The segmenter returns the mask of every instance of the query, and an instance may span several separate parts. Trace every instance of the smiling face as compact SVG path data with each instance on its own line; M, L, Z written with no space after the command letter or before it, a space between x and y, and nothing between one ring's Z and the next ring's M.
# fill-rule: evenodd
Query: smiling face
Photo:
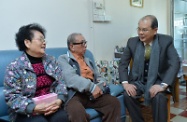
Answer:
M85 38L81 35L76 35L75 38L74 42L70 44L70 50L74 53L79 54L77 55L83 56L86 51L87 46L86 42L87 43L85 40Z
M151 26L152 22L150 18L146 18L144 19L139 21L137 31L139 38L142 42L149 43L154 40L154 37L157 33L158 28L151 28Z
M44 36L41 32L34 30L32 31L33 35L33 38L31 40L27 40L27 38L24 42L27 48L26 52L30 55L34 57L42 57L45 53L46 44Z

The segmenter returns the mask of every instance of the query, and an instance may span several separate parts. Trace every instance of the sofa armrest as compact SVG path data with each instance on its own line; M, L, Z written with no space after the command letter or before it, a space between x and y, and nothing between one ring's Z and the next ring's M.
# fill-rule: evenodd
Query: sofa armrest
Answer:
M122 92L123 94L124 89L122 85L120 84L117 85L113 84L109 84L110 92L111 95L113 96L117 96L121 94Z

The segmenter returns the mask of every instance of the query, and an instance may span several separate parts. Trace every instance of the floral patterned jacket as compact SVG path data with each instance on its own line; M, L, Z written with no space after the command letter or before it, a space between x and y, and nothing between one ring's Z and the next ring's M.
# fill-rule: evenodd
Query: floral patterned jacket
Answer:
M28 116L32 115L33 110L35 106L35 105L32 99L34 97L36 90L37 77L29 60L26 54L24 52L21 56L9 64L6 70L4 82L4 89L5 99L7 104L9 108L10 118L11 121L14 121L17 113L22 114L28 115ZM57 61L54 57L48 55L44 55L43 60L44 70L45 68L46 73L55 79L53 83L50 88L50 92L53 92L58 94L58 98L65 102L67 98L67 91L66 86L63 80L62 74L62 70Z

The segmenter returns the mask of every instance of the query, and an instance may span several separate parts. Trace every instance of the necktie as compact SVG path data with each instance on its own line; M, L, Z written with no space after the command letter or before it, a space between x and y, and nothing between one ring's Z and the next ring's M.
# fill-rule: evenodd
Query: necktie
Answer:
M149 60L151 51L151 48L149 44L146 44L145 47L145 60Z

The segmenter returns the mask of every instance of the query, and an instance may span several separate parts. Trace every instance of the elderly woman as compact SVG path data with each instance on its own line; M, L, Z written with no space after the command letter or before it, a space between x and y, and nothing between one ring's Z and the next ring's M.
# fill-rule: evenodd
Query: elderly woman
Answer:
M66 113L63 109L63 106L66 100L67 94L67 90L63 80L62 79L62 70L58 64L54 57L45 54L46 43L45 38L45 30L40 25L36 24L29 24L21 27L16 35L16 44L20 51L24 51L22 55L8 65L6 72L4 84L5 91L4 89L5 97L6 101L9 107L10 117L11 121L16 122L67 122L68 118ZM36 104L32 98L48 94L49 93L57 93L57 99L50 103L44 103Z

